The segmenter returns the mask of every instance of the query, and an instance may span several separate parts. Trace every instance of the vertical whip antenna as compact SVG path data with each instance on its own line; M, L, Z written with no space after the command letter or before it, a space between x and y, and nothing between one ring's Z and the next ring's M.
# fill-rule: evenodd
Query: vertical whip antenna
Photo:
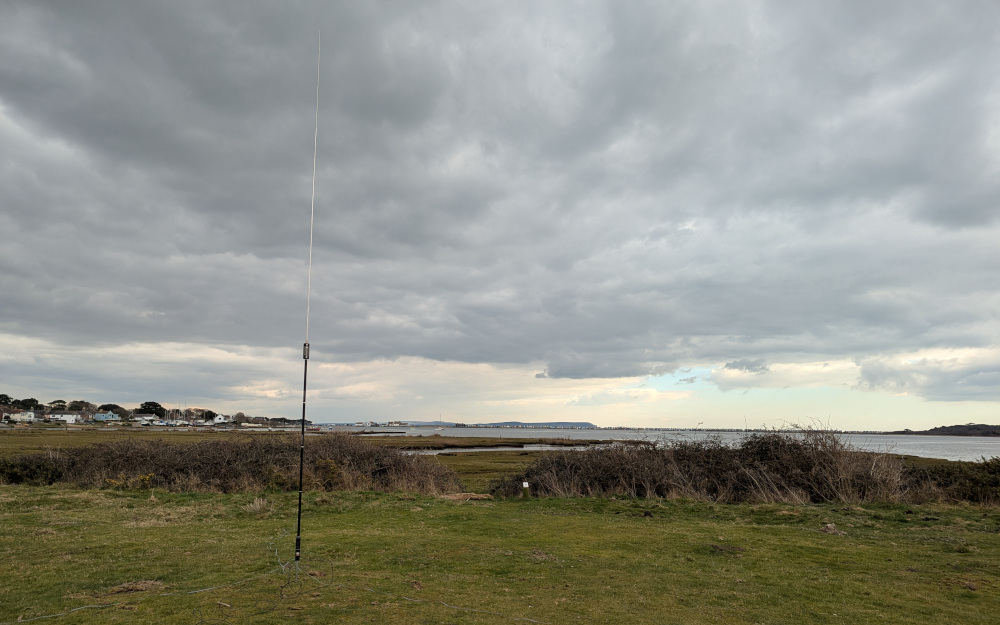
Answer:
M311 291L311 273L313 249L313 231L315 208L315 192L318 137L318 123L321 51L321 33L318 33L316 89L314 127L314 148L312 174L311 195L310 229L307 280L307 298L305 332L305 345L309 344L309 326Z
M314 147L312 177L310 228L307 285L307 296L305 334L305 341L303 347L303 382L302 413L300 433L300 460L297 523L294 560L297 564L300 560L301 550L301 528L304 461L307 386L307 374L309 354L309 325L311 294L311 273L313 249L313 234L315 206L316 161L317 157L319 96L321 49L321 31L318 35L316 84L316 99L314 129Z

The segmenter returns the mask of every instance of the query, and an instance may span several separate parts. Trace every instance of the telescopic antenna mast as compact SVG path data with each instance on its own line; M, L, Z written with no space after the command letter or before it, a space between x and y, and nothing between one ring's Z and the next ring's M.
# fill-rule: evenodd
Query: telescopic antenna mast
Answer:
M311 273L313 249L313 231L315 207L316 160L317 156L320 67L321 53L321 34L319 32L317 50L316 99L314 130L314 147L312 177L310 228L307 285L307 296L305 334L305 339L303 347L303 382L302 413L300 435L300 460L297 523L295 546L295 562L299 563L301 554L301 529L305 436L307 388L307 377L309 354L309 326L311 291Z

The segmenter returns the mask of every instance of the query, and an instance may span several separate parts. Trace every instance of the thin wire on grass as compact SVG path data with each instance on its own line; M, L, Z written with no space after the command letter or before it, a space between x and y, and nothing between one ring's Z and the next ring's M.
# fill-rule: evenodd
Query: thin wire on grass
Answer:
M60 613L29 618L27 619L19 618L15 621L0 622L0 625L15 625L18 623L22 623L65 616L78 611L89 609L114 607L121 604L95 604L93 605L81 606Z
M285 573L285 581L276 588L275 593L278 598L274 600L266 599L261 599L255 602L253 609L247 614L239 613L233 614L233 606L236 602L227 603L221 600L215 602L214 607L220 614L215 618L207 617L201 608L195 608L194 613L197 617L198 625L219 625L233 622L232 618L238 616L240 620L248 616L258 616L276 611L284 601L293 600L299 597L303 592L302 583L298 578L297 570L294 576L288 575L287 566L283 566L270 570L267 575L281 571ZM293 592L288 592L288 588L298 588ZM205 589L199 592L214 589Z

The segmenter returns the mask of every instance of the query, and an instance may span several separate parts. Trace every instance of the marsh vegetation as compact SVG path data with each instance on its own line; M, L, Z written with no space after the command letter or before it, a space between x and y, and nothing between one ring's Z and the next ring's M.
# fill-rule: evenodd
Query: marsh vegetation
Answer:
M556 451L543 454L521 472L492 482L490 491L499 496L519 496L526 481L535 496L573 497L578 496L657 498L685 498L722 503L918 503L932 501L961 501L990 504L1000 501L1000 458L973 462L910 462L892 454L856 450L834 433L821 430L809 430L792 435L776 432L750 434L734 446L717 439L671 441L655 443L619 443L578 451Z
M461 440L411 439L396 437L370 439L337 432L307 438L304 483L306 490L405 491L426 494L451 493L467 489L503 497L522 497L522 483L529 482L531 495L545 497L592 497L683 498L720 503L919 503L933 501L990 504L1000 501L1000 458L971 462L928 461L854 449L832 432L816 430L792 434L775 432L750 434L735 445L716 439L613 443L580 450L537 451L509 449L510 441L490 452L440 454L435 458L412 453L408 450L457 445ZM126 433L100 443L77 437L77 445L50 447L24 454L8 453L0 459L0 483L42 485L65 482L79 487L129 489L160 488L176 491L258 492L298 489L298 437L289 435L216 435L175 436L168 440ZM72 436L52 439L69 442Z
M929 622L945 624L989 623L1000 608L1000 516L996 508L998 463L918 462L852 450L822 432L808 437L757 436L734 448L708 441L668 444L618 444L579 451L504 450L424 457L346 434L308 438L302 567L294 577L289 566L296 509L297 439L281 435L175 437L168 440L122 436L100 442L83 438L55 438L80 443L0 456L0 551L9 565L0 572L0 623L66 614L67 622L266 623L278 622L493 623L526 618L537 622L640 623L726 623ZM494 492L493 500L450 496L462 488ZM529 480L533 497L522 497L520 481Z
M289 436L218 437L194 442L175 442L122 438L112 441L0 458L0 482L36 485L66 483L83 488L143 489L158 488L181 492L252 492L297 490L299 471L299 439ZM305 452L303 484L309 490L402 491L430 494L457 491L460 485L453 471L428 458L374 445L356 437L342 434L311 438Z

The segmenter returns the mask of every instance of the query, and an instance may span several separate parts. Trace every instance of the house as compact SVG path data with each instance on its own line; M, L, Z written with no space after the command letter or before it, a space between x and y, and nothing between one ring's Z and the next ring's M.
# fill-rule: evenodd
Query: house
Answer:
M62 411L55 411L48 414L47 417L50 421L61 421L68 424L71 423L81 423L84 419L84 415L78 412Z
M27 410L23 410L19 412L9 413L4 413L3 418L18 422L31 422L41 419L41 415L35 411Z
M121 421L121 417L110 410L104 413L100 412L94 413L93 418L94 421L107 422L114 422Z
M222 425L231 423L232 421L231 417L226 415L217 415L212 422L216 425Z

